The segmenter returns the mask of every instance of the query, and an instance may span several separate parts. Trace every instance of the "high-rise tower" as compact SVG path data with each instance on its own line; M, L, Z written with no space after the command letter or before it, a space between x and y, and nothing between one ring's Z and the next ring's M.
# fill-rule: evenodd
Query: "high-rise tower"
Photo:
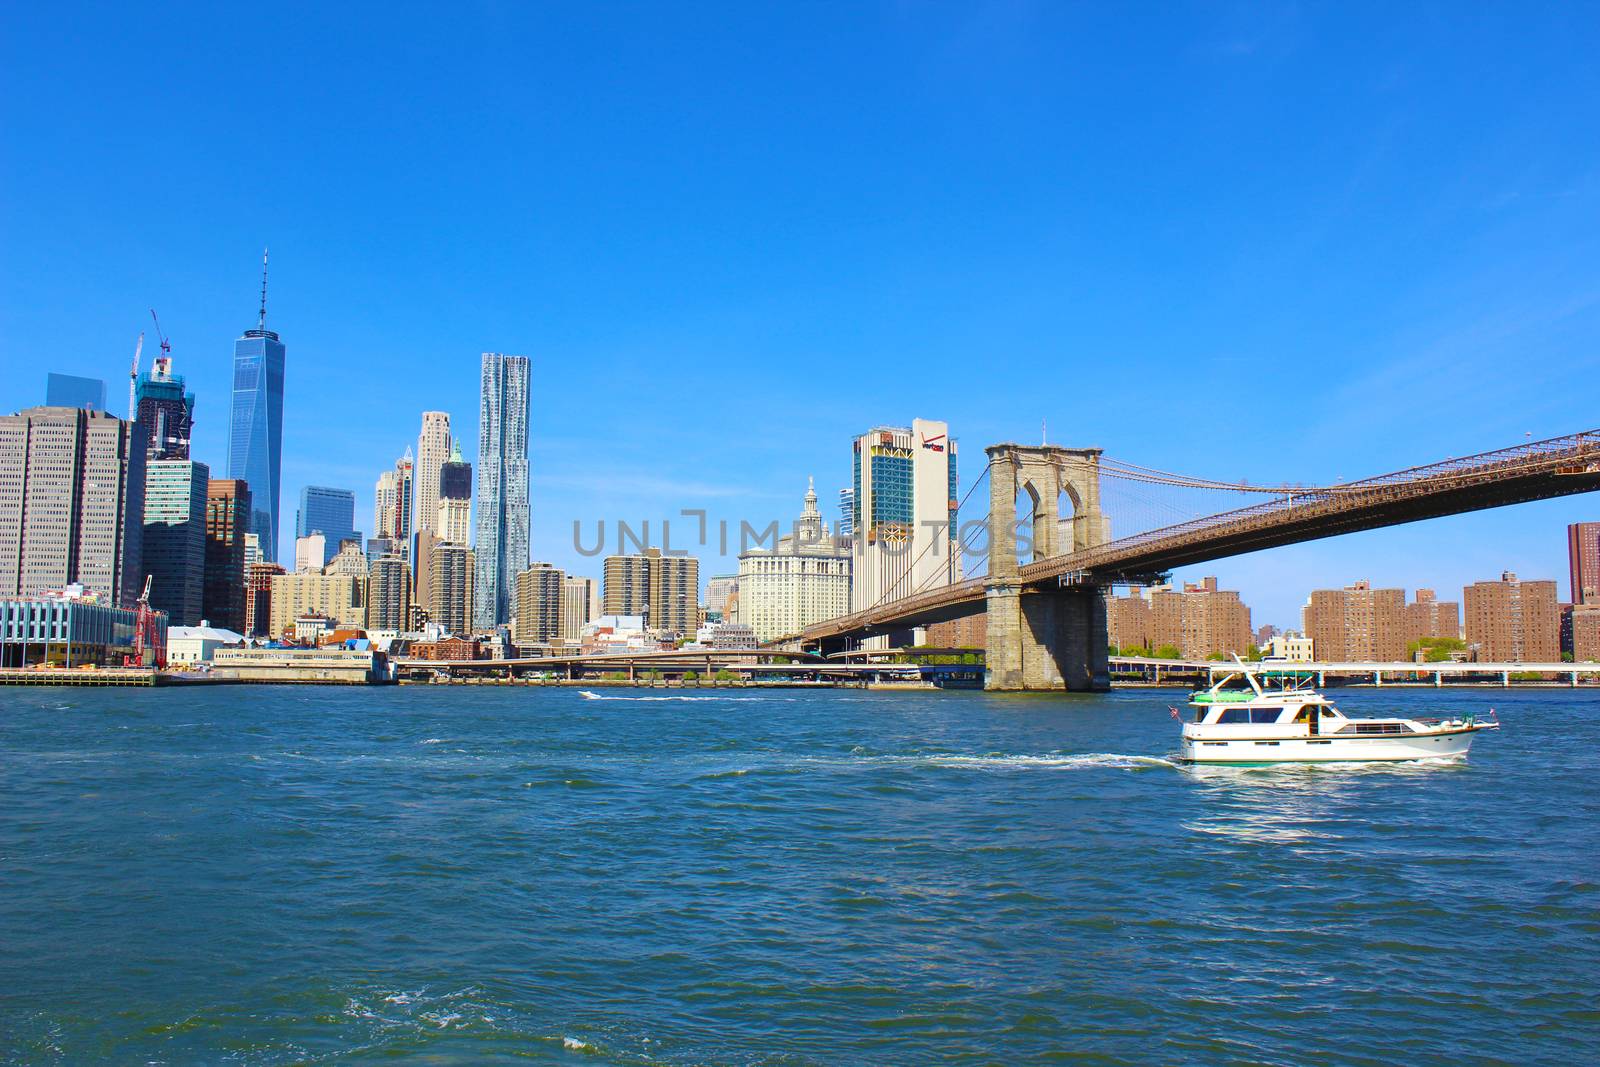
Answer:
M154 361L148 374L138 381L136 392L136 418L150 461L189 459L195 395L186 391L183 376L173 376L171 357L163 355Z
M251 489L252 513L249 529L258 535L263 559L270 561L278 560L278 525L281 477L282 431L286 350L277 333L265 328L267 259L264 251L261 302L257 328L246 331L235 343L228 477L245 480Z
M439 503L435 517L435 532L441 541L463 545L470 543L470 517L472 486L472 466L462 458L459 439L452 440L451 456L441 469L439 485Z
M854 534L851 610L860 610L958 581L962 576L957 541L957 448L944 422L916 419L909 428L877 427L854 441L851 527Z
M415 502L413 512L413 525L416 532L437 532L437 520L440 497L440 477L444 464L449 460L451 445L449 413L438 411L424 411L422 415L421 430L418 441L415 466Z
M526 357L483 353L481 369L478 475L479 491L476 525L474 600L474 624L479 630L488 630L512 618L516 577L529 564L528 435L530 362Z

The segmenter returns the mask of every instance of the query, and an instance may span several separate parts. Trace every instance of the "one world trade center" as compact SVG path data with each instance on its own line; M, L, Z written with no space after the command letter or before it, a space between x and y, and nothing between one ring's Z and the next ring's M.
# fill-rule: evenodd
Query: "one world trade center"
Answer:
M267 258L264 252L260 314L257 327L246 331L235 343L229 454L229 477L246 480L251 493L252 511L247 530L258 535L263 561L278 562L277 544L281 475L283 403L286 350L277 333L265 328Z

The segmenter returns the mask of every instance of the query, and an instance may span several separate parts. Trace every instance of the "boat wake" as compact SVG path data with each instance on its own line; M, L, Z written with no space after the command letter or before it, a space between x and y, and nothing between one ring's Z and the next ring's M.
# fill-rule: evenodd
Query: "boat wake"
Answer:
M728 696L704 694L700 695L619 695L603 694L581 689L578 694L584 699L602 701L651 702L727 702L758 701L768 699L789 699L787 698L768 698L744 695L738 696Z

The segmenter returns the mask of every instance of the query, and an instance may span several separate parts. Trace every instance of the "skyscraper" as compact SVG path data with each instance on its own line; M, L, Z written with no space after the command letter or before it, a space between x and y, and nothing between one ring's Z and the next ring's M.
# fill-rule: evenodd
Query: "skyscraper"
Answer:
M561 636L561 599L565 576L563 571L546 562L536 562L518 575L516 585L518 607L513 637L518 644L549 644Z
M209 471L207 465L187 459L150 459L147 466L143 516L143 570L151 579L150 604L157 610L167 612L171 625L193 626L201 622L205 579L206 537L206 517Z
M681 634L692 633L698 628L699 560L686 556L664 556L659 548L647 548L642 555L607 556L603 562L604 615L644 615L648 627L654 630Z
M228 477L245 480L251 488L252 506L250 529L258 535L263 558L269 562L278 560L278 524L281 481L282 430L286 351L277 333L265 328L266 284L266 256L264 252L262 294L257 328L246 331L235 343Z
M396 511L393 536L398 544L399 555L409 563L411 556L411 536L414 531L413 514L414 463L412 450L408 447L403 457L397 461L395 469Z
M367 592L367 629L404 631L408 628L411 602L410 593L412 581L410 571L404 559L397 556L384 556L370 562Z
M394 539L397 517L398 488L395 470L390 469L382 472L375 483L374 496L374 538Z
M413 511L413 524L416 532L427 531L437 534L437 527L440 496L440 480L443 467L450 457L451 447L450 418L447 412L425 410L422 414L422 421L416 454L415 473L415 501Z
M464 545L469 544L471 532L470 523L472 484L472 466L462 458L458 438L452 441L451 453L440 474L438 507L434 518L436 534L441 541Z
M481 367L478 473L479 483L475 553L474 620L478 629L489 630L511 619L516 577L529 563L528 436L530 363L526 357L483 353Z
M136 390L136 417L151 460L185 460L189 458L195 395L186 391L184 379L171 373L172 359L163 355L155 360L149 372L138 382Z
M43 406L0 418L0 595L36 595L77 583L111 603L129 607L136 598L144 576L141 567L146 455L133 423L97 411Z
M244 527L250 513L249 488L242 480L212 479L207 486L205 569L202 615L214 625L246 635Z
M954 582L962 576L957 548L957 447L944 422L916 419L909 428L877 427L854 441L851 527L853 532L851 610L860 610Z
M431 621L439 624L450 634L462 636L472 632L472 589L474 564L473 551L464 545L440 542L433 545L430 556L426 606Z
M355 494L350 490L321 486L304 486L301 493L296 522L296 538L319 532L326 538L326 551L330 559L343 540L360 539L360 533L354 529ZM326 566L325 559L317 565Z
M47 376L47 394L45 404L52 407L73 407L101 411L106 411L106 384L104 380L50 372Z
M1589 604L1600 603L1600 522L1585 522L1568 525L1568 541L1570 576L1570 595L1573 604Z

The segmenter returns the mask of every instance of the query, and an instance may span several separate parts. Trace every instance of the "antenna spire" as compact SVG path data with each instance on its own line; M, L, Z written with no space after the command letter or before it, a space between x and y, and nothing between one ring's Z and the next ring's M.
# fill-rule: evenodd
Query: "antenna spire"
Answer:
M265 330L266 302L268 274L268 249L264 247L263 258L263 274L258 328L263 331Z

